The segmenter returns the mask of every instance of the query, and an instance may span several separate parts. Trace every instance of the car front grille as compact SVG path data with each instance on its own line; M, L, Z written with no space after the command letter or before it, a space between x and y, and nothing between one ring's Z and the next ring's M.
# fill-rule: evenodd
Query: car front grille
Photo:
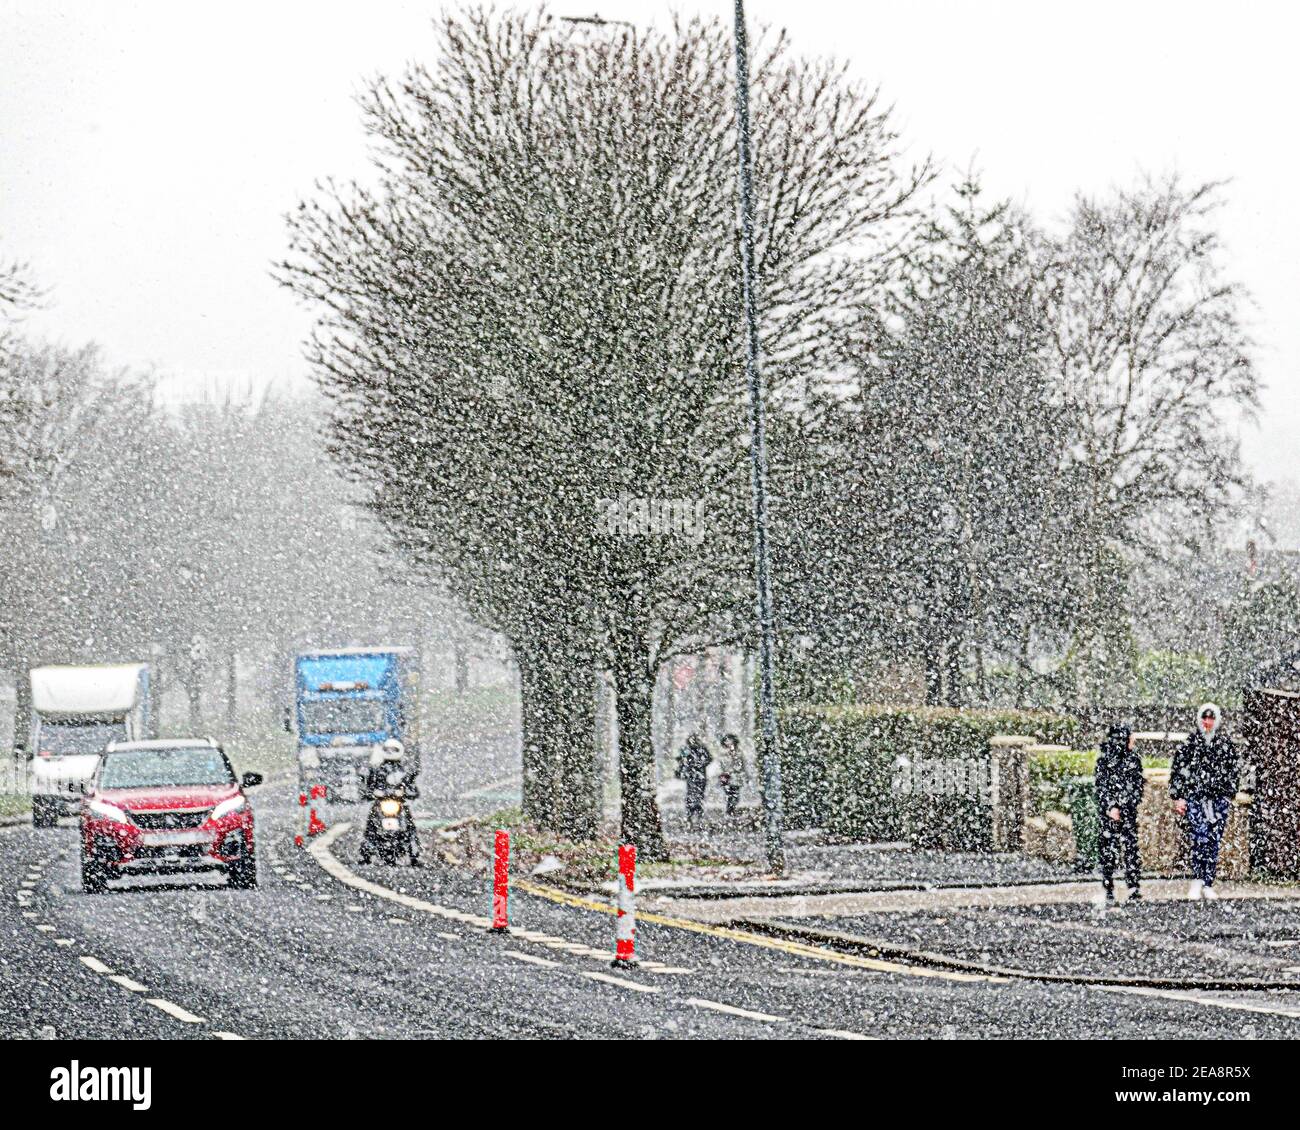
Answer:
M174 858L183 859L192 859L204 857L208 854L211 844L204 844L169 846L141 846L132 853L133 858L137 860L166 859Z
M177 830L198 828L205 822L211 810L206 808L198 810L161 810L135 811L130 813L132 820L140 827L147 830Z

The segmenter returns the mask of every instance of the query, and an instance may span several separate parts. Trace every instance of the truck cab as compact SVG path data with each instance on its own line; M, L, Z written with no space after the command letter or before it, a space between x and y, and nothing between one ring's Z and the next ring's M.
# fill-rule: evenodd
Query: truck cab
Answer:
M96 770L102 751L110 742L146 740L155 736L148 663L121 664L49 666L31 669L30 769L31 773L33 826L52 827L60 816L79 813L85 786Z
M375 746L392 737L404 743L406 761L414 775L419 773L421 758L419 726L420 665L415 649L404 647L375 647L301 652L294 659L294 700L289 727L297 736L300 780L326 785L328 799L337 799L368 763Z

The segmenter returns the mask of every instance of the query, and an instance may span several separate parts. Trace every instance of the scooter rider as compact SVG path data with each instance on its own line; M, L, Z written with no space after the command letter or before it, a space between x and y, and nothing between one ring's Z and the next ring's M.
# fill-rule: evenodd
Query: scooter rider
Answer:
M405 751L403 743L391 737L375 748L370 757L365 779L365 793L373 798L401 790L404 802L419 795L414 777L407 770L403 763ZM362 855L369 857L369 846L381 839L381 816L380 805L377 801L372 806L368 816L362 843ZM408 848L411 865L417 867L420 850L419 840L412 825Z
M390 786L389 775L396 772L406 776L403 762L405 751L403 743L396 738L390 738L374 747L369 758L364 784L366 794L372 796L377 788L382 789Z

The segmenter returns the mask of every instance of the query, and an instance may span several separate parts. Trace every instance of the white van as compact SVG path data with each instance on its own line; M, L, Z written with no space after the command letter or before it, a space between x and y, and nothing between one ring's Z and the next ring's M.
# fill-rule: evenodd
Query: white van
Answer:
M30 670L32 711L30 741L30 756L33 826L52 827L60 815L78 813L86 781L93 775L104 747L112 741L136 741L154 738L149 665L145 663L77 666L48 666Z

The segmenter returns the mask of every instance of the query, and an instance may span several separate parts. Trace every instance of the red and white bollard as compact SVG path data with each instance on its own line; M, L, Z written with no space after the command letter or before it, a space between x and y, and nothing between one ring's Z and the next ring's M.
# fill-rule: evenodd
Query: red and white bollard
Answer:
M327 825L319 818L314 802L326 798L326 786L319 784L309 786L308 792L300 792L298 802L300 807L302 824L300 832L295 835L295 846L304 847L307 839L326 830Z
M508 932L509 847L509 832L504 830L496 830L495 837L494 888L493 897L493 924L489 929L493 932Z
M309 815L307 832L309 837L314 836L326 830L326 825L318 815L314 803L309 810ZM320 784L311 786L310 797L312 801L319 800L323 802L327 794L327 789L325 785Z
M619 871L616 900L616 953L612 965L617 968L637 965L635 953L635 881L636 847L633 843L620 846L618 854Z

